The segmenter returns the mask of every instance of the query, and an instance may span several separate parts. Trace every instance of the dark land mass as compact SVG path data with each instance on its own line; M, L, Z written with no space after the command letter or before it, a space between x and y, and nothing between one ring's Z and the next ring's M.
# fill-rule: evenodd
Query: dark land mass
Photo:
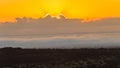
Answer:
M110 48L106 49L102 48L96 49L98 48L94 49L85 48L79 49L30 49L14 48L9 47L5 48L1 48L0 51L0 68L120 68L120 48Z

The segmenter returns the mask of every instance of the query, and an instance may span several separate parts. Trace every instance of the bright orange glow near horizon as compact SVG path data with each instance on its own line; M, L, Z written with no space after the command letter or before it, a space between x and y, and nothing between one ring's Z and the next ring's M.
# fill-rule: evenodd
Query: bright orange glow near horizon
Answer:
M50 14L52 16L57 16L61 14L65 16L67 18L76 18L80 19L80 18L84 19L89 18L93 19L95 18L99 18L116 17L120 17L120 0L0 0L0 22L13 21L15 21L15 18L20 17L37 18L41 18L45 17L46 14Z

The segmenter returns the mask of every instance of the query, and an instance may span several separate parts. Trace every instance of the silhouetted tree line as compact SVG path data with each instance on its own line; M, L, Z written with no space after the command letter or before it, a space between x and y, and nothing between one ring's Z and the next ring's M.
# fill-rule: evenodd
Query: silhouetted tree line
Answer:
M102 48L96 49L98 48L94 49L95 48L91 49L87 48L77 49L27 49L17 48L8 47L4 48L1 48L0 51L0 68L8 67L11 68L120 68L120 48Z

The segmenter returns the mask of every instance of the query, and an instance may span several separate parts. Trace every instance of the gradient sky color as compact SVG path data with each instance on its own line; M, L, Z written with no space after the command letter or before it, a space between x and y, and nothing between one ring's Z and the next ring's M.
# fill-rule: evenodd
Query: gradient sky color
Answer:
M27 17L38 18L42 17L42 18L46 16L46 14L48 14L52 16L59 16L61 14L65 16L67 18L82 18L84 19L89 18L93 19L94 18L98 18L115 17L120 17L120 0L0 0L0 22L13 21L15 21L15 18L20 17Z

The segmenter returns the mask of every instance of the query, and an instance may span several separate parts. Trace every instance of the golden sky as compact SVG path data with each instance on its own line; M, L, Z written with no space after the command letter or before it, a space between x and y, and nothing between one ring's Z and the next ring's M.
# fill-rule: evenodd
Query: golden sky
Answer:
M82 19L91 18L98 18L115 17L120 17L120 0L0 0L0 22L11 21L15 21L15 18L20 17L30 17L34 18L45 17L46 14L49 14L53 16L57 16L61 14L62 14L67 18L84 18Z

